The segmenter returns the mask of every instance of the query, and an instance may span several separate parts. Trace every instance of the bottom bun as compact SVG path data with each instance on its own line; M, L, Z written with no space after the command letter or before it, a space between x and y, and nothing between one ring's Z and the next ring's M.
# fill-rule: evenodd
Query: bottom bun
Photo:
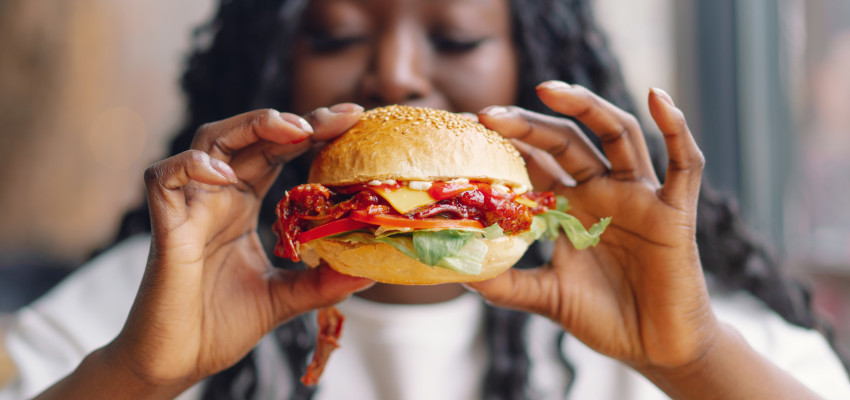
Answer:
M488 251L482 263L482 270L480 274L474 275L463 274L445 268L429 266L409 257L387 244L367 244L327 240L315 240L308 245L318 257L325 260L334 270L347 275L369 278L379 282L404 285L426 285L456 282L470 282L486 280L495 277L513 266L522 256L530 244L527 241L516 236L506 236L493 240L484 240L488 247Z

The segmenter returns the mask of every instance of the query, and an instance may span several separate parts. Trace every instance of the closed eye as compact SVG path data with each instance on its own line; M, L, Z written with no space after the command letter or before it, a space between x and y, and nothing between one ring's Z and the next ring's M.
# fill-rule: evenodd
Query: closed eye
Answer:
M336 36L318 33L312 33L306 38L310 48L314 53L327 54L340 52L360 44L364 43L369 39L365 36Z
M432 44L432 45L437 51L450 54L459 54L469 52L474 50L487 40L488 38L465 39L461 39L439 36L434 36L430 39Z

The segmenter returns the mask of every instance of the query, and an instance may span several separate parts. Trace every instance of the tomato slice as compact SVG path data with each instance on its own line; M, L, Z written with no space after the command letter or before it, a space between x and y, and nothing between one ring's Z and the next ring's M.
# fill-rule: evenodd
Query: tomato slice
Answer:
M438 201L454 197L463 191L472 190L476 188L473 184L466 183L434 182L428 192L428 193L433 199Z
M473 228L482 229L483 225L478 221L470 219L450 219L434 218L410 219L395 215L385 214L381 214L371 215L362 211L353 211L350 217L358 221L374 225L378 225L399 228L426 229L444 229L467 228Z
M350 217L346 217L341 219L324 224L297 235L296 240L297 242L304 243L324 237L340 233L360 229L374 225L372 224L356 220Z

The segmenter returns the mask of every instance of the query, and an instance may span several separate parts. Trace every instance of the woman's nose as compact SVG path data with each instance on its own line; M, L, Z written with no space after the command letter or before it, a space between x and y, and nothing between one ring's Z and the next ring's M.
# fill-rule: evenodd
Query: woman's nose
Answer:
M427 57L424 40L418 37L413 29L402 25L381 36L375 48L373 58L367 90L371 100L383 104L389 104L409 102L419 100L428 96L432 88L428 73Z

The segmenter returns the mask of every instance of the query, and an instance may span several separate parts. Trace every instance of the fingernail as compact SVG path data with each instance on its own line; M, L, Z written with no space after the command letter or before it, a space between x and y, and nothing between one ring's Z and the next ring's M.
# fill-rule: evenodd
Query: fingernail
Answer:
M349 114L357 112L361 112L364 110L363 107L353 103L340 103L330 107L329 110L337 114Z
M670 95L663 90L659 88L651 88L650 91L655 94L658 98L665 102L665 103L671 107L675 107L675 105Z
M210 164L216 171L230 182L233 183L238 183L238 178L232 168L226 163L218 159L213 158L210 160Z
M577 187L577 181L570 175L562 169L556 171L556 178L560 184L566 187Z
M570 85L565 82L556 80L552 80L541 83L537 87L537 89L558 90L569 89Z
M465 118L473 121L478 122L478 118L476 114L471 113L467 112L464 112L460 113L460 115Z
M306 132L313 133L313 129L311 125L304 119L300 117L293 114L282 113L281 116L285 121L293 125Z
M502 106L491 106L482 110L481 113L490 116L499 116L507 114L510 112L510 109L506 107Z

